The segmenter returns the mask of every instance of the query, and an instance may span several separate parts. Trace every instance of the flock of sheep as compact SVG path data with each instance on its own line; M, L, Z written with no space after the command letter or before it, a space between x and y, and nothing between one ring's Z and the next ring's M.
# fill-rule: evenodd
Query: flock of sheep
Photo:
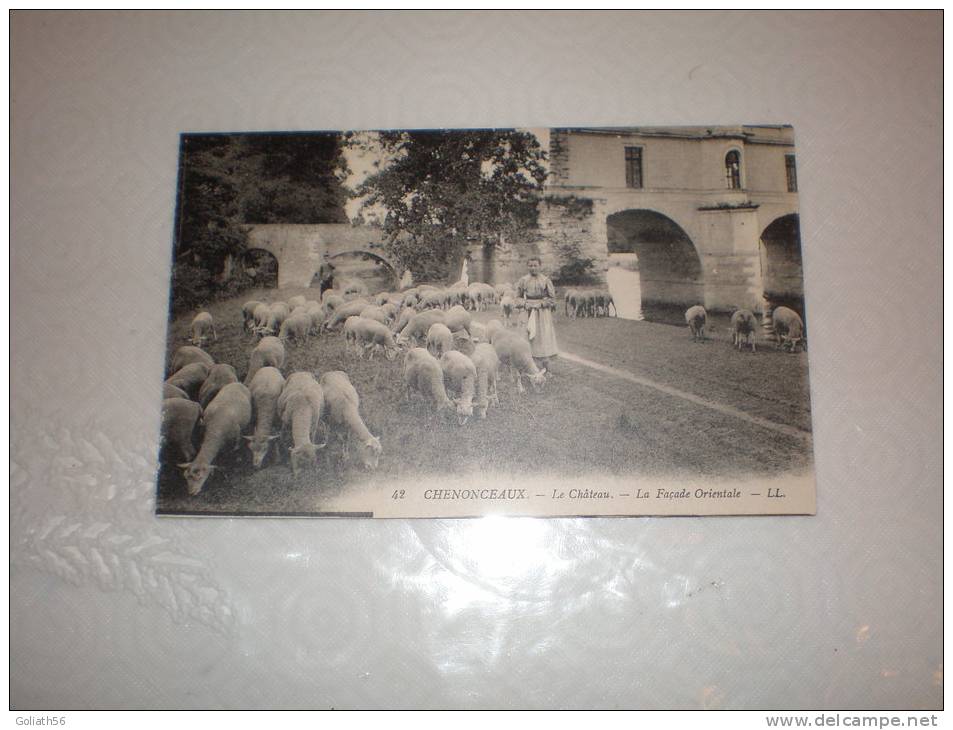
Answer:
M776 344L779 349L795 352L799 345L806 350L803 321L795 311L780 305L764 316L765 323L773 332ZM758 325L754 314L748 309L738 309L732 314L729 325L732 344L740 350L748 344L755 353L755 333ZM704 331L707 321L707 312L702 305L694 305L684 312L692 339L697 341L704 339Z
M438 415L463 426L473 415L484 420L491 405L498 405L497 380L502 367L511 372L521 393L524 378L537 390L545 383L546 371L536 366L527 339L512 328L520 306L511 285L459 284L445 289L424 285L397 293L385 292L371 298L362 282L353 282L339 290L325 290L319 303L297 295L286 302L247 301L242 308L243 329L256 337L241 383L234 364L218 363L201 347L217 337L211 313L199 311L190 324L190 343L175 350L164 389L162 433L165 459L177 461L190 495L199 494L227 448L246 442L254 468L261 468L274 442L284 434L290 439L289 460L293 474L317 463L319 452L333 439L340 441L345 460L353 447L358 462L366 469L376 469L382 450L380 439L369 431L360 413L360 397L346 371L330 371L318 377L306 370L283 375L287 346L309 347L312 338L343 335L346 352L372 360L378 353L390 361L403 351L403 383L408 399L420 399ZM504 319L491 320L485 326L473 320L470 311L481 311L498 302ZM202 431L198 449L193 437Z

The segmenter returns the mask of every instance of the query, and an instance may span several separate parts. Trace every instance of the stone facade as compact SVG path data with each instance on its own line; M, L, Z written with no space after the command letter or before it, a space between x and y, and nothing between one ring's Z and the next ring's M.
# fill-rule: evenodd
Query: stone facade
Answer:
M738 126L611 129L553 129L550 133L551 179L541 198L538 237L495 250L489 280L511 279L525 272L525 260L535 254L542 256L544 272L556 272L563 263L561 255L568 243L576 243L582 255L596 260L595 275L603 281L610 252L632 252L639 256L643 300L648 303L685 306L698 302L715 311L742 307L761 312L764 294L794 302L803 297L796 190L790 190L786 157L794 154L793 129L785 126ZM638 174L626 170L627 157L638 157ZM566 205L573 200L590 205L589 212L580 216L581 205ZM729 169L733 158L739 161L737 168Z

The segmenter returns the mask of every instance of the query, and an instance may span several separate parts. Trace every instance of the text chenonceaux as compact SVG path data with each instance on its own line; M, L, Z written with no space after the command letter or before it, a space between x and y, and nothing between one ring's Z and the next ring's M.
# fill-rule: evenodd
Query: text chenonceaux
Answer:
M530 498L525 489L427 489L423 494L425 500L526 500ZM633 496L637 498L674 499L734 499L742 497L742 493L736 489L728 489L716 490L699 488L693 491L686 489L675 490L657 489L655 495L637 488L635 495L624 494L619 496ZM553 490L551 496L554 499L566 498L573 499L612 499L616 496L610 492L585 489L570 489L568 493Z

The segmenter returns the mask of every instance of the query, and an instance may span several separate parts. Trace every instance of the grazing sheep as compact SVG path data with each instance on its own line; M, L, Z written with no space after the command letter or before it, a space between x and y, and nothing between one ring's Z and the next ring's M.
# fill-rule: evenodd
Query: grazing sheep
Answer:
M322 305L317 302L312 302L305 308L311 320L311 324L309 330L309 334L319 334L325 319L325 312Z
M344 371L331 371L321 376L319 381L324 390L325 404L325 422L329 425L331 432L344 439L344 455L347 456L348 445L352 437L355 441L357 454L362 466L368 470L377 468L382 450L380 439L373 436L367 428L359 413L359 396Z
M437 309L445 309L448 295L443 291L430 291L422 294L419 303L420 310Z
M324 329L329 331L337 329L340 326L351 316L359 316L362 310L369 306L368 302L363 299L355 299L336 308L324 323Z
M755 340L755 331L757 327L757 322L753 313L745 309L740 309L733 313L731 317L730 324L732 340L732 344L741 350L744 344L750 344L753 353L756 351Z
M408 401L412 400L415 392L421 394L425 401L432 404L438 414L451 415L455 409L447 394L444 382L444 375L440 362L425 349L417 347L409 350L404 361L404 382Z
M475 365L468 356L458 351L452 350L444 353L440 360L440 364L443 371L448 393L456 397L452 399L455 404L458 424L462 426L473 413L473 401L476 384L477 374Z
M265 335L276 335L280 333L281 326L290 315L290 307L284 302L279 301L271 304L269 308L269 315L265 327L260 329L259 333Z
M485 327L486 339L488 342L492 342L494 332L500 331L504 331L504 325L499 319L492 319L486 323Z
M578 294L575 289L567 289L564 294L565 316L575 318L576 314L576 309Z
M258 370L251 382L249 389L252 401L255 424L253 435L244 437L251 452L253 465L256 469L261 467L273 440L277 439L278 435L273 433L273 427L278 408L278 399L285 385L285 379L277 368L268 366Z
M443 323L445 319L445 312L437 310L427 310L413 315L408 323L400 332L397 339L398 344L415 343L425 339L430 327L435 323L439 322Z
M321 293L321 301L322 305L326 304L329 298L335 296L340 296L340 292L332 288L330 288Z
M387 326L391 321L386 312L381 306L374 305L368 305L358 313L363 318L375 320Z
M685 312L685 318L689 328L693 341L704 340L704 328L707 321L707 313L703 306L699 305L694 305Z
M205 408L223 387L229 384L239 382L235 369L229 364L220 363L212 366L207 377L201 386L198 395L200 405Z
M400 308L399 304L392 302L386 302L381 308L387 318L386 324L390 325L396 318L399 312Z
M181 389L187 393L190 399L196 400L200 387L208 376L210 367L201 362L196 362L185 366L168 378L165 382Z
M509 293L505 293L500 299L500 303L502 311L503 321L505 327L516 325L512 318L515 302L513 297Z
M479 342L487 342L487 336L486 329L483 324L473 321L475 322L471 322L470 328L471 338L474 343Z
M307 342L312 325L312 318L303 308L294 312L282 323L278 338L284 342L293 338L296 343Z
M446 313L444 320L444 324L455 334L461 332L466 332L467 339L471 339L470 329L471 317L470 313L460 305L453 305Z
M307 300L303 295L298 295L290 298L287 303L292 313L298 306L305 307Z
M324 408L324 394L323 389L310 372L296 372L289 376L278 399L277 407L282 426L291 431L293 444L289 449L292 471L296 476L302 468L316 464L317 452L326 446L326 441L316 445L314 441L321 426L321 419Z
M389 300L390 294L389 292L380 292L374 297L373 301L376 306L382 306L386 304Z
M267 327L270 314L270 305L263 303L257 306L254 310L254 321L251 328L255 333L260 333Z
M421 293L415 288L403 292L402 307L411 307L416 308L421 299Z
M400 332L410 322L411 318L417 314L416 310L412 307L406 305L401 311L395 322L390 329L395 332Z
M211 355L198 347L189 345L178 348L173 356L171 368L171 373L178 371L187 365L196 362L201 362L205 364L210 368L215 362Z
M201 417L202 411L199 405L191 400L179 397L163 399L161 438L161 443L168 456L168 448L171 444L176 447L185 461L191 461L195 458L196 452L192 439L195 427Z
M358 329L361 318L359 315L353 315L348 317L343 328L343 332L345 340L345 350L349 352L356 349L358 356L362 356L361 348L358 342Z
M369 359L373 359L375 350L380 349L388 360L393 360L397 353L399 348L390 329L384 324L375 320L359 317L356 327L357 342L363 346L364 350L369 351Z
M262 339L251 353L248 370L244 383L248 386L257 372L261 367L271 366L279 369L283 367L285 362L285 348L279 337L267 336Z
M529 381L537 392L545 383L546 369L539 369L533 359L529 342L511 333L503 333L502 335L493 339L492 344L502 365L509 367L514 374L518 391L521 393L526 392L521 380L525 376Z
M212 315L208 312L204 311L197 314L192 321L190 328L191 336L190 341L195 345L200 347L210 335L213 340L217 340L217 336L215 330Z
M188 394L182 389L167 382L163 383L163 399L178 398L190 399Z
M438 322L430 326L427 335L427 350L438 359L445 353L453 349L453 337L451 331L444 324Z
M773 310L772 315L773 326L777 337L777 349L789 348L792 353L796 351L797 346L801 343L802 349L806 349L804 334L804 326L801 317L793 310L782 305Z
M478 417L485 420L490 401L498 406L497 381L500 362L495 349L491 344L484 342L476 345L470 358L475 366L477 375L476 382L475 398Z
M242 308L243 320L243 331L250 331L254 328L256 321L255 311L258 306L262 304L261 301L253 300L245 302Z
M196 457L188 462L179 464L183 470L189 494L194 496L200 493L212 470L217 468L213 462L223 447L230 443L240 445L242 432L251 422L251 400L248 388L239 383L231 383L222 389L205 410L203 418L205 429L202 444Z

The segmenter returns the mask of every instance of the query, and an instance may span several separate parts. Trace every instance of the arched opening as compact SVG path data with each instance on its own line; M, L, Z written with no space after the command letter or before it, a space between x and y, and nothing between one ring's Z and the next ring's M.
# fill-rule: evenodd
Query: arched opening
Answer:
M629 312L641 313L648 320L681 322L686 307L704 302L704 289L701 263L694 245L682 228L668 217L651 210L627 210L608 216L607 221L607 232L610 267L607 277L613 299Z
M278 288L278 259L271 253L265 249L252 248L246 250L243 256L242 264L245 275L250 278L254 287L259 288Z
M398 282L397 273L390 263L378 255L364 251L350 251L329 257L329 262L334 266L334 287L338 288L341 283L349 280L356 279L365 283L369 292L373 293L396 290ZM311 287L320 288L320 271L312 278Z
M741 161L740 152L736 150L730 150L725 157L725 172L727 187L730 189L742 189L741 170Z
M803 272L799 228L799 218L797 214L789 214L773 221L761 234L760 245L760 255L763 286L767 306L771 308L784 305L796 311L804 318Z

